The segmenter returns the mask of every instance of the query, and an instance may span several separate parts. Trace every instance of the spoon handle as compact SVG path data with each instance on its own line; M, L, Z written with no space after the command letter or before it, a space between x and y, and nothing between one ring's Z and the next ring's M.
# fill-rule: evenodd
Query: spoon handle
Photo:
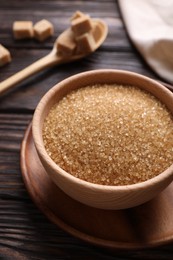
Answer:
M18 83L32 75L46 68L51 67L61 62L61 59L56 55L52 53L49 53L48 55L40 59L22 70L17 73L13 75L7 79L1 82L0 83L0 95L5 93L8 89L9 90Z

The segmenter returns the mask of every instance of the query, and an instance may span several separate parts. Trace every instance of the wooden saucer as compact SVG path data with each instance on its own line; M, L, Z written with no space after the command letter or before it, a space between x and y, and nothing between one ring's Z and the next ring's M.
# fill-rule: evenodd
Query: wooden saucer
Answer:
M123 210L102 210L86 206L72 199L60 190L51 180L45 171L41 164L34 146L32 135L31 124L27 129L22 143L21 152L21 168L23 177L26 187L34 202L51 221L61 228L73 235L83 240L93 244L113 249L135 249L151 247L161 245L173 241L173 184L170 184L168 188L157 197L149 202L134 208Z

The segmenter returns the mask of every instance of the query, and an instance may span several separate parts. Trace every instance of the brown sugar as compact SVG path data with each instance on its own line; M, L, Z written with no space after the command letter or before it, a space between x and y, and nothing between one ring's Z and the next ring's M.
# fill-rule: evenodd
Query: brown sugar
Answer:
M172 115L160 101L150 94L133 86L128 86L108 85L100 85L90 86L73 91L52 107L44 123L43 130L43 138L45 147L47 152L54 162L67 172L79 178L89 182L106 185L124 185L142 182L155 176L167 169L173 163L173 122Z
M71 29L69 28L68 30L63 33L58 37L57 44L57 48L59 52L59 54L61 54L65 56L68 55L72 55L74 52L76 47L76 43L74 37L74 35Z
M80 53L88 53L93 51L95 47L95 41L92 34L90 33L86 33L76 38L77 48L77 52Z
M43 19L39 21L35 24L33 28L34 30L34 35L36 39L40 41L40 42L45 40L51 36L52 36L54 32L54 28L52 23L45 19Z
M86 15L84 15L80 17L72 20L71 23L71 28L75 35L78 36L79 36L90 31L92 28L92 23L90 17Z
M11 55L8 49L4 47L4 46L0 44L0 67L5 65L6 64L11 62Z
M33 28L33 24L32 21L15 21L13 24L13 34L15 39L22 39L33 38L34 34Z
M102 28L98 22L93 19L88 15L79 11L75 12L71 19L71 23L70 28L65 31L58 38L56 42L56 46L59 54L63 56L67 56L75 54L79 55L84 54L89 54L89 53L94 51L101 36L103 32L102 33Z

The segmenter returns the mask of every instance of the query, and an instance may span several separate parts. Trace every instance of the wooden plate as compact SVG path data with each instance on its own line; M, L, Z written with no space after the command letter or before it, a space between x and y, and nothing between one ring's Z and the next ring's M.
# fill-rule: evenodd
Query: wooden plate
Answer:
M151 201L137 207L124 210L102 210L86 206L72 199L61 191L51 180L45 171L41 164L34 146L32 135L31 124L27 129L22 143L21 152L21 168L23 177L26 187L34 202L50 220L61 228L73 235L83 240L93 244L113 249L135 249L151 247L161 245L173 241L173 183L157 197Z

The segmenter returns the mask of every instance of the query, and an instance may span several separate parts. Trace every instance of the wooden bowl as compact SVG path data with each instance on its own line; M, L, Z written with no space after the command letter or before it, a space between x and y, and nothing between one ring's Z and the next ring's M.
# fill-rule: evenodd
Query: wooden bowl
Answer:
M173 115L173 93L157 82L144 76L131 72L116 70L93 70L95 71L84 72L68 78L59 83L49 90L41 100L37 107L33 117L32 129L35 146L40 159L46 171L56 185L72 198L90 206L103 209L120 209L127 208L139 205L151 199L159 193L173 181L173 165L157 176L144 182L129 185L119 186L109 186L90 183L77 178L66 172L55 163L48 155L43 144L42 131L43 122L51 107L69 92L75 89L98 83L113 83L136 86L151 93L167 106L167 107Z

